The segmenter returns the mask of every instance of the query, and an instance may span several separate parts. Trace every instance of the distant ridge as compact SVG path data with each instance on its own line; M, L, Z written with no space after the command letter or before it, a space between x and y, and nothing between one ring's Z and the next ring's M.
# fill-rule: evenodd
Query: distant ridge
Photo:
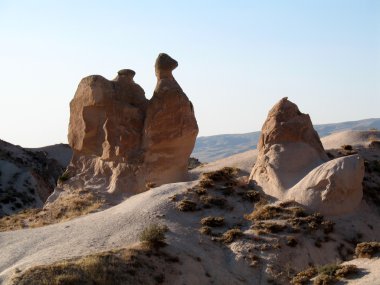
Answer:
M192 156L197 158L202 162L210 162L239 153L254 149L255 149L260 135L260 131L241 134L225 134L210 136L198 137L193 151ZM380 129L380 118L370 118L361 120L327 124L314 125L315 130L317 131L320 137L324 137L333 133L348 130L359 130Z

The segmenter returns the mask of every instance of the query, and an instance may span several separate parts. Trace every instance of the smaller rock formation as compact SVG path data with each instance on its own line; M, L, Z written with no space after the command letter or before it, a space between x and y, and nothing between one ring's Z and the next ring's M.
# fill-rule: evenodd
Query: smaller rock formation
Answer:
M314 168L324 162L329 160L324 150L318 135L312 125L309 115L301 113L296 105L288 100L287 98L283 98L270 110L267 118L262 128L262 132L258 144L258 158L250 176L250 180L255 180L258 185L264 188L267 194L280 198L285 194L285 190L293 186L297 183L309 172Z
M318 135L312 125L309 115L301 113L295 104L283 98L271 109L263 126L258 146L259 153L256 163L251 172L250 179L267 194L279 199L294 200L309 209L328 215L334 215L352 212L359 204L362 198L362 184L364 173L364 161L356 155L341 158L329 161Z

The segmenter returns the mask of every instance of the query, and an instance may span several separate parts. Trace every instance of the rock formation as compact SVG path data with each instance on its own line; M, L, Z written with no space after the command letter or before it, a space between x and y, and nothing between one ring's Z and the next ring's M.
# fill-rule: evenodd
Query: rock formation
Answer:
M285 194L285 190L293 186L298 182L309 172L317 166L328 160L327 156L320 141L319 137L312 125L309 115L301 113L296 105L288 100L287 98L283 98L270 110L267 118L262 128L262 132L259 139L258 146L259 155L250 176L250 180L255 180L258 185L264 188L268 194L277 197L281 197Z
M66 173L69 179L60 185L57 190L64 189L98 189L115 195L126 196L144 191L146 183L158 185L186 180L188 160L194 146L198 128L192 104L172 75L172 70L178 66L177 62L166 54L160 54L157 59L155 67L157 79L157 85L151 100L145 98L144 91L133 79L135 72L129 69L119 71L117 77L110 81L99 75L95 75L84 78L80 83L73 99L70 104L70 120L68 137L69 143L73 150L73 156Z
M267 194L280 199L290 199L298 202L311 210L320 212L324 214L331 215L346 213L355 209L362 199L362 182L364 174L364 161L355 155L329 161L318 135L313 128L309 115L301 113L295 104L283 98L271 109L263 126L258 145L259 154L256 163L251 172L250 179Z
M157 79L157 84L152 98L149 102L145 120L143 146L145 152L144 161L146 166L147 180L157 184L167 183L169 181L182 181L186 179L189 157L194 147L195 141L198 131L197 123L194 116L193 106L172 75L172 70L178 66L177 61L164 54L160 54L156 61L155 68Z
M325 215L338 215L350 212L358 206L363 196L362 187L362 182L364 174L364 162L362 158L357 155L338 158L327 162L315 168L298 183L288 191L287 198L306 206L310 209L321 213Z

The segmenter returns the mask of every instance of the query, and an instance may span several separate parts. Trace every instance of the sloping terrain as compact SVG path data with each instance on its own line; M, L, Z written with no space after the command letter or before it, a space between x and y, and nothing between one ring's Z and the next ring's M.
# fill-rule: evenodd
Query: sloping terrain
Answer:
M299 207L291 203L277 203L266 197L260 197L245 184L248 167L255 159L255 151L251 151L196 168L191 171L197 180L190 182L168 184L131 197L122 203L101 212L91 214L66 222L33 229L27 229L0 233L0 283L10 284L12 278L21 274L28 268L38 265L46 265L69 258L74 258L120 248L126 248L139 241L139 235L148 225L157 223L167 225L169 229L167 233L167 245L164 249L165 253L177 260L175 264L161 259L171 271L158 281L152 281L153 276L146 276L146 284L267 284L288 284L293 275L311 265L319 266L352 259L355 246L358 242L376 240L380 239L379 223L380 217L372 203L365 200L353 214L337 217L323 217L310 213L303 213ZM364 277L368 280L378 280L379 272L371 269L376 258L358 264L360 274L354 279L345 279L346 284L366 284L358 282ZM203 175L201 174L230 165L242 168L234 178L222 173ZM152 266L156 266L157 259L149 259L144 262L152 262Z
M56 185L57 180L67 166L60 163L67 163L63 160L59 161L49 157L48 153L42 150L30 150L24 149L20 146L16 146L0 140L0 216L8 215L19 211L25 208L32 208L41 207L53 190ZM61 154L61 148L56 152Z
M255 149L260 135L259 131L254 132L243 134L230 134L201 137L198 137L192 155L197 158L202 162L210 162L242 152ZM369 119L339 123L315 125L314 126L320 137L328 136L333 133L349 130L361 130L380 129L380 120L378 117L373 119Z

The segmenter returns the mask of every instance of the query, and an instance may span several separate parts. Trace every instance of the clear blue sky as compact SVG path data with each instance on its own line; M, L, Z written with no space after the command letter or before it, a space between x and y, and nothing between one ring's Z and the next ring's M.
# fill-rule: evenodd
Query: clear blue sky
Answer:
M380 0L327 0L229 1L216 0L168 1L51 1L0 1L0 139L31 148L66 141L69 112L69 103L81 78L91 74L100 74L112 80L119 69L130 68L136 71L135 81L145 89L147 99L151 97L156 82L153 65L157 54L164 51L179 61L179 66L173 74L194 104L201 135L250 132L260 129L271 106L281 98L286 96L298 105L302 112L310 113L313 123L326 123L380 117Z

